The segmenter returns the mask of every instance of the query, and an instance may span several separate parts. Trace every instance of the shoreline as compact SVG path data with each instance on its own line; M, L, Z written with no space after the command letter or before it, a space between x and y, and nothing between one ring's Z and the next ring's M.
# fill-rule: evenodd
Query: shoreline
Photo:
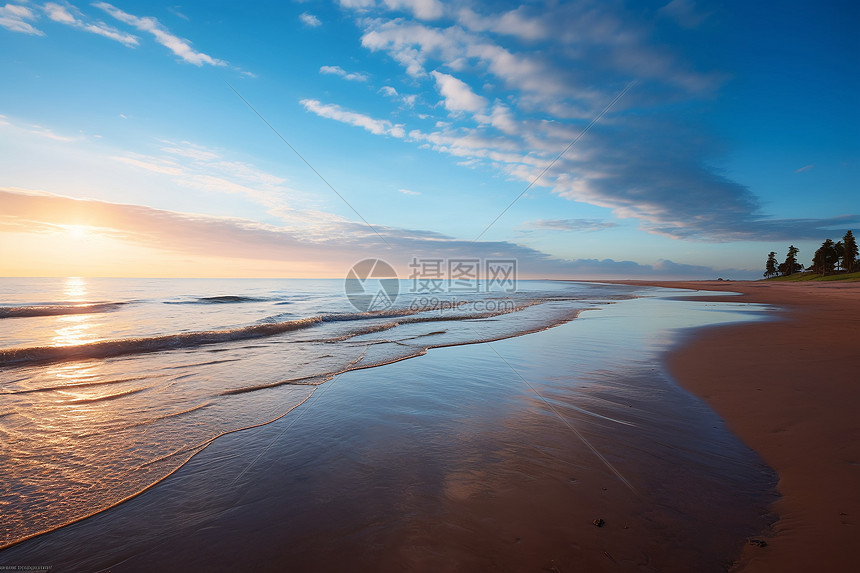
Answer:
M445 570L594 570L725 571L743 548L744 540L767 526L766 506L774 497L775 474L729 430L709 406L673 382L659 366L667 345L684 341L687 327L737 321L750 311L721 305L720 313L701 312L701 303L645 297L605 306L558 327L493 343L444 348L381 368L351 371L328 383L294 415L253 430L225 435L156 487L111 510L0 552L0 563L47 563L65 570L235 570L251 564L259 570L329 570L341 568L346 558L356 571Z
M716 295L698 300L770 304L784 309L784 320L702 327L668 353L665 366L679 384L707 402L735 434L762 457L778 474L780 499L771 506L779 518L765 535L766 548L748 544L733 569L753 573L763 571L851 570L860 559L857 543L860 512L860 423L856 412L860 401L860 387L857 383L860 357L860 283L770 283L735 281L612 281L623 284L741 293L737 295Z

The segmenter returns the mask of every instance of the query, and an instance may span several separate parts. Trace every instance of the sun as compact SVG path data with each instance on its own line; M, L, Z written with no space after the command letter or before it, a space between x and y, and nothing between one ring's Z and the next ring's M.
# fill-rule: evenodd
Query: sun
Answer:
M71 239L79 240L87 238L91 235L90 228L84 225L61 225L66 230L67 236Z

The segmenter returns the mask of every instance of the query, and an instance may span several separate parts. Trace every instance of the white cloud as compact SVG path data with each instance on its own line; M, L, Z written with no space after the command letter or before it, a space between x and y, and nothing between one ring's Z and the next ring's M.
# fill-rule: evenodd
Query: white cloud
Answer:
M44 35L44 32L36 28L27 21L35 21L36 16L30 9L25 6L13 4L7 4L0 7L0 26L12 31L33 35Z
M387 53L416 82L430 74L453 124L429 131L411 129L409 138L421 145L458 158L463 165L491 167L524 184L534 182L564 197L612 209L618 217L637 217L647 231L673 237L736 240L751 221L761 221L760 205L749 189L715 173L709 166L714 141L686 113L683 122L673 121L666 111L666 101L684 101L691 110L702 96L712 97L722 78L718 72L702 71L684 60L686 53L656 44L649 26L616 5L586 0L574 3L524 4L513 10L499 10L494 3L477 1L451 13L456 21L422 22L385 14L388 3L364 7L380 13L356 19L363 32L362 45L370 51ZM581 134L584 127L634 79L638 83L572 148L545 173L541 173ZM766 233L783 232L776 222ZM674 5L692 8L692 0ZM517 42L504 41L505 36L518 38ZM655 8L651 20L661 17Z
M368 80L368 78L366 74L345 71L344 69L338 66L321 66L320 73L330 75L337 75L349 81L357 81L364 82Z
M101 22L83 22L82 16L76 8L70 4L62 5L52 2L44 4L44 10L50 19L56 22L64 24L117 41L129 47L136 47L139 43L138 38L133 35L122 32L113 27Z
M437 0L384 0L385 4L390 8L396 10L406 10L411 12L418 18L424 20L435 20L442 17L445 11L443 4Z
M300 21L305 25L313 28L321 26L322 24L318 17L309 13L305 12L299 15Z
M397 190L403 194L413 196L417 196L421 194L422 193L414 191L407 189L401 189L403 188Z
M479 32L489 31L494 33L510 35L527 40L541 40L548 39L551 35L545 17L530 17L525 14L526 7L521 6L516 9L497 15L482 16L467 8L458 12L457 17L458 21L468 29Z
M388 135L398 138L404 138L406 133L402 125L394 124L387 120L379 120L366 115L346 110L334 104L323 104L317 100L311 99L304 99L299 102L308 110L322 117L335 120L344 123L360 127L376 135Z
M129 14L105 2L96 2L94 6L106 12L114 18L139 30L151 34L157 42L168 48L177 56L187 62L197 66L207 65L220 66L226 66L226 62L214 58L204 53L192 49L189 41L178 37L174 35L156 19L152 17L140 17Z
M377 0L339 0L339 4L344 7L359 10L363 10L375 6Z
M470 87L464 82L450 75L436 71L432 71L431 74L435 80L437 88L444 98L444 107L453 113L466 111L474 114L482 112L487 107L487 99L474 93Z
M377 91L389 97L398 99L405 108L413 108L417 99L417 94L407 94L401 95L394 87L388 86L384 86Z

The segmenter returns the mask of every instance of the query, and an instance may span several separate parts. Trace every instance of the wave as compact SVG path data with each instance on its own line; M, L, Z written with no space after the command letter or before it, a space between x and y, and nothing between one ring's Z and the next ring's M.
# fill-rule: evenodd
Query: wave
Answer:
M97 303L61 304L37 305L9 307L0 307L0 319L5 318L40 317L49 316L55 316L77 314L100 313L113 311L128 303L126 302L99 302Z
M0 350L0 366L17 366L33 363L88 359L103 359L129 354L138 354L193 347L211 344L271 336L321 323L320 317L307 318L279 323L258 324L232 329L162 335L149 337L108 340L76 345L15 348Z
M389 329L399 325L422 322L478 320L522 310L541 302L532 300L490 311L480 312L463 312L452 314L443 313L420 316L415 316L427 310L423 308L357 313L338 313L277 322L266 322L230 329L169 334L147 337L106 340L77 345L28 347L0 349L0 367L17 367L38 363L111 358L123 355L148 353L190 348L208 345L269 337L318 325L322 323L356 321L375 319L396 318L401 319L382 325L374 325L335 339L323 339L318 342L341 340L360 335Z
M337 371L325 373L304 377L284 380L252 386L248 386L224 391L220 395L225 396L241 394L286 385L318 386L330 380L336 376L355 369L358 364L363 360L366 355L366 351L357 358L351 361L343 368Z
M188 408L184 410L173 412L147 419L138 422L101 429L98 431L79 435L78 438L88 438L106 433L120 431L153 424L164 420L183 416L211 407L213 402L207 402L202 404Z
M266 297L257 297L233 295L224 295L218 296L201 297L190 300L176 301L162 301L166 304L231 304L251 302L269 302L277 299Z
M95 382L88 382L48 386L30 389L7 391L0 392L0 395L14 395L69 390L74 390L83 388L87 388L112 384L119 384L132 381L142 380L144 377L127 377L129 378L114 379Z
M67 404L79 405L114 400L145 391L151 388L151 386L124 391L123 392L90 398L82 398L70 400L65 402Z

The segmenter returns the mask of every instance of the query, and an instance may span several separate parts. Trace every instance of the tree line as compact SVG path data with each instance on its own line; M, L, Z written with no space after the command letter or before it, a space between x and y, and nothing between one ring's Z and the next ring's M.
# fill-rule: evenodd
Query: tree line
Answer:
M860 271L860 259L858 259L858 246L852 231L848 230L841 240L834 243L832 239L826 239L815 253L812 260L812 264L805 269L820 274L828 274L837 271L851 272ZM805 270L803 265L798 263L797 256L800 250L792 245L788 248L788 253L784 262L778 263L776 257L776 252L769 252L764 277L791 275Z

